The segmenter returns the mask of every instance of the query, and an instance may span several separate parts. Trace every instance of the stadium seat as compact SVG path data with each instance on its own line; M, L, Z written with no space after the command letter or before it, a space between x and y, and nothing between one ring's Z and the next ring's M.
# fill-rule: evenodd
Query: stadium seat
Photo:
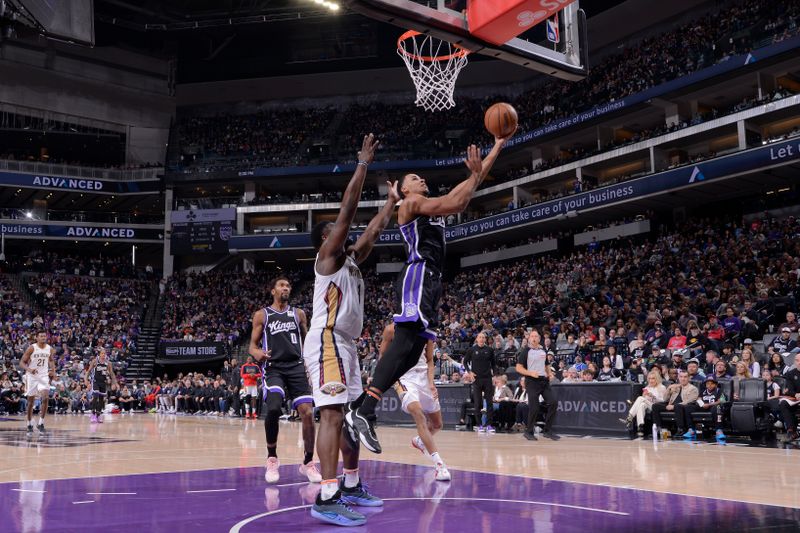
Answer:
M761 379L745 379L739 383L739 399L734 401L731 408L731 428L735 433L752 434L770 429L768 405L766 399L766 388L765 381Z

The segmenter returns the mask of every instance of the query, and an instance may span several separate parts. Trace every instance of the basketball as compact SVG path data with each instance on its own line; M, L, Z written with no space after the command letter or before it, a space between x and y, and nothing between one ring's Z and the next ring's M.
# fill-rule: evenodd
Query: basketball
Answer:
M485 113L484 122L486 129L496 137L505 137L511 134L516 129L518 122L518 116L514 106L504 102L498 102L489 107Z

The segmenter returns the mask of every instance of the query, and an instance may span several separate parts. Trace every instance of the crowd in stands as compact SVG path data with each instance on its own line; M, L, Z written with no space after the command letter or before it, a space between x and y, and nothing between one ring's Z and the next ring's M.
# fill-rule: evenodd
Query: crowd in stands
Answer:
M152 270L139 272L130 269L123 259L35 252L20 261L17 269L23 273L17 277L0 276L0 370L3 393L20 394L24 391L18 361L39 330L48 332L48 342L55 350L56 378L53 382L55 392L70 397L85 395L84 378L90 361L103 346L118 375L119 383L124 383L123 374L136 347L143 307L147 301L150 284L146 276L154 277Z
M302 291L302 278L298 272L258 272L254 273L214 271L208 273L177 273L161 284L165 299L165 304L162 322L162 340L206 340L226 343L233 347L250 333L253 312L271 303L271 280L279 274L288 275L294 286L291 305L309 310L310 295Z
M273 111L245 116L194 117L179 120L180 144L185 153L182 166L218 164L221 157L230 157L237 168L257 166L294 166L316 162L308 160L299 148L309 136L324 134L329 126L335 130L326 141L331 147L331 161L350 161L357 150L364 131L373 131L381 136L383 147L377 157L389 159L416 159L460 155L468 143L486 144L486 136L481 127L483 110L498 97L459 98L457 106L448 113L428 114L412 106L372 101L355 103L344 109L318 109ZM579 82L550 80L521 94L511 101L520 115L520 133L556 122L598 104L611 102L710 66L763 45L796 34L800 8L797 0L774 2L748 0L739 4L729 5L691 22L623 47L623 52L605 57L592 68L588 76ZM606 150L694 125L722 114L739 111L757 104L752 97L729 109L699 113L680 123L639 131L626 138L613 140L600 150ZM543 170L597 152L597 146L573 148L532 170ZM279 135L263 134L266 122ZM338 112L342 118L337 128L334 119Z

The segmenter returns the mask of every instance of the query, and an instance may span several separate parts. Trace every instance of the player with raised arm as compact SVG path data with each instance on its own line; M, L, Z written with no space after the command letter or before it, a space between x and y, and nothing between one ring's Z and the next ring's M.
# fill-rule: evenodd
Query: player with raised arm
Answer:
M32 436L33 432L32 416L36 396L40 397L41 403L37 428L41 434L45 434L44 419L47 413L50 384L50 380L55 374L55 364L54 360L55 350L47 342L47 334L43 330L36 333L36 342L27 348L20 361L20 367L25 373L25 385L27 400L27 436Z
M421 353L415 366L401 377L395 385L398 395L401 400L401 409L414 419L418 432L411 442L412 446L431 458L434 464L435 479L439 481L451 481L451 475L439 453L433 437L443 426L442 415L438 397L438 391L434 383L434 372L433 355L434 341L429 340ZM384 327L380 348L380 356L386 352L394 336L395 326L393 322Z
M428 198L429 189L424 179L416 174L406 174L398 185L402 203L398 211L398 221L408 256L404 269L400 273L396 289L397 309L394 319L396 326L393 341L376 366L371 384L345 416L345 424L367 449L375 453L382 452L375 430L375 409L383 393L418 362L419 356L428 341L436 338L435 329L442 288L441 280L445 253L445 216L463 212L491 168L507 140L513 136L515 129L504 137L496 137L494 146L483 161L476 145L469 146L465 163L471 173L469 177L442 197Z
M112 387L116 385L116 379L112 364L108 359L105 348L100 346L98 356L92 360L85 376L85 382L91 396L91 408L92 412L91 423L102 423L102 415L105 407L105 403L110 382Z
M269 306L255 312L253 319L249 353L262 364L261 370L265 413L265 430L267 449L265 480L269 483L276 483L279 479L279 462L277 454L277 445L282 407L287 395L292 398L292 407L297 410L302 422L302 431L305 455L299 470L311 483L319 483L321 478L313 459L315 440L311 390L302 357L303 345L307 332L307 322L305 312L290 305L291 283L286 277L278 276L271 283L272 302Z
M323 222L315 226L311 234L312 244L317 251L312 321L304 351L304 358L312 383L315 404L320 410L320 424L317 442L317 449L323 478L321 492L311 510L311 515L319 520L342 526L356 526L366 523L366 516L352 510L349 505L376 507L383 505L383 501L369 493L359 476L359 443L343 435L344 404L359 397L362 391L360 364L354 339L362 334L364 307L364 283L358 265L368 257L376 241L391 219L399 197L396 184L388 183L388 197L385 205L371 221L362 235L353 243L347 238L357 209L368 166L373 159L378 143L371 134L364 138L356 169L345 191L338 216L334 223ZM340 485L337 475L338 458L341 450L345 477Z

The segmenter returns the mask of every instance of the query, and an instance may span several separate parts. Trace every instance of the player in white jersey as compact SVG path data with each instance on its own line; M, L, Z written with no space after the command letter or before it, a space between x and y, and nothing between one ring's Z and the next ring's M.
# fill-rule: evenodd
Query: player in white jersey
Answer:
M359 444L342 437L345 404L361 395L362 388L359 362L354 339L361 335L363 324L364 286L358 264L368 257L381 232L388 225L399 197L395 184L389 183L387 202L355 243L348 241L348 235L361 195L367 167L372 160L378 143L371 134L364 138L356 169L344 194L340 210L335 223L323 222L314 227L310 237L317 252L312 320L304 347L304 361L311 381L314 400L320 411L320 423L317 439L317 449L322 475L321 492L311 510L312 517L341 526L363 525L366 520L365 516L350 509L348 504L375 507L383 505L382 500L370 494L362 484L358 472ZM341 487L337 477L337 468L340 449L342 454L345 475Z
M438 391L434 383L433 349L434 345L433 341L429 340L422 352L416 365L403 375L395 386L397 393L401 400L401 407L403 411L412 416L418 429L418 435L412 439L411 445L430 457L434 464L435 474L435 479L439 481L450 481L451 475L439 453L433 437L443 426L441 410L438 398ZM381 342L380 353L382 357L394 337L394 322L385 327Z
M55 350L47 343L47 334L41 331L36 334L36 343L29 346L24 353L20 361L20 367L25 373L26 395L28 399L27 408L27 433L30 437L33 433L32 417L35 400L38 395L41 399L41 404L37 428L40 433L45 434L44 420L48 407L48 400L50 388L50 378L55 374L54 359Z

